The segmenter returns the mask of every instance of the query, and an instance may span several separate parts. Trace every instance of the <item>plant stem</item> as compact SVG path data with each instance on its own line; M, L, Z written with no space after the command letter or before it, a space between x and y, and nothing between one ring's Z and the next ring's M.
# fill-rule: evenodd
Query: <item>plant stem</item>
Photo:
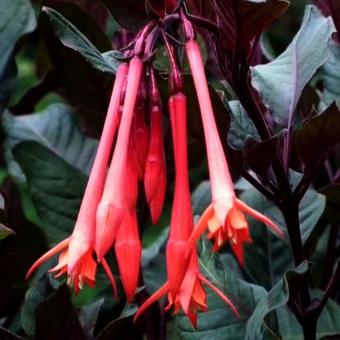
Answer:
M300 229L299 212L299 204L302 197L293 193L289 181L288 175L283 166L278 154L275 154L273 162L273 171L277 180L278 186L279 197L277 197L278 205L283 214L286 223L291 246L295 265L296 266L300 265L305 259ZM264 115L252 92L250 83L245 79L244 84L238 94L241 102L244 107L253 121L262 139L265 140L271 137L271 132L265 120ZM298 318L302 326L305 340L316 340L316 326L318 317L314 315L303 315ZM309 308L311 304L309 276L305 275L297 303L303 313ZM288 164L288 160L284 160L284 164Z
M291 245L292 249L295 266L297 266L305 260L305 258L303 250L303 246L300 229L299 215L298 212L299 202L293 194L289 194L281 206L281 210L283 214L286 223ZM306 340L316 340L316 326L318 318L313 315L306 315L305 318L303 314L301 321L301 324L303 328L304 338ZM299 295L300 301L301 309L303 313L309 308L311 304L311 300L309 288L310 286L307 274L303 279L302 287Z
M316 340L317 324L317 319L315 318L306 318L306 320L304 320L303 325L302 323L304 338L306 340Z
M278 201L273 193L271 192L258 181L258 180L245 170L243 171L241 171L241 175L260 192L266 197L275 203L278 203Z

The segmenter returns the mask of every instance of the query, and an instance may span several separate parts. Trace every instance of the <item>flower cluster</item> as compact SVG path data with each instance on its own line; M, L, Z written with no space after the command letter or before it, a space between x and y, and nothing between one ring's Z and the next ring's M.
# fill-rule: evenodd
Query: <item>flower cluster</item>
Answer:
M218 132L215 120L199 44L195 41L195 31L184 10L173 1L169 1L169 7L161 11L159 19L150 21L139 33L133 42L124 51L125 57L118 68L106 119L95 159L72 235L57 245L34 263L27 274L28 278L38 266L55 254L59 254L59 263L51 270L57 277L66 274L76 293L85 284L93 287L98 264L102 265L112 283L116 298L117 294L116 284L105 256L114 247L121 281L128 302L132 302L137 289L140 272L141 248L137 212L139 182L143 183L146 198L153 223L157 222L162 213L167 181L162 124L162 105L152 62L155 45L159 41L163 42L168 53L170 68L169 77L170 97L168 101L175 163L175 186L169 235L166 250L168 281L141 306L135 318L139 317L143 311L164 294L168 296L168 309L173 308L175 314L182 309L195 327L198 310L207 311L207 296L203 285L209 286L238 316L237 309L224 294L200 273L195 242L208 229L207 237L214 240L214 250L220 249L226 242L230 244L239 262L243 264L243 243L251 241L245 213L260 220L282 237L282 232L274 223L236 198L226 158ZM204 130L212 194L212 201L195 228L190 197L187 140L187 103L181 70L177 60L175 40L170 40L167 30L175 22L181 24L185 40L185 50L197 94Z

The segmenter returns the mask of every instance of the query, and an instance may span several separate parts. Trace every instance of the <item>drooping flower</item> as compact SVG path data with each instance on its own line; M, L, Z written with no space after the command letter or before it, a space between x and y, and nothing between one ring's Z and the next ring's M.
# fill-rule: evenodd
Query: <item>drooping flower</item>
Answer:
M60 253L59 262L55 267L50 270L58 277L64 274L68 274L68 282L73 285L76 293L82 287L83 283L93 286L95 282L95 276L97 265L93 257L93 250L95 233L96 211L98 205L102 194L104 184L110 155L118 123L118 113L120 102L121 90L126 80L128 70L128 66L123 62L119 67L113 89L109 107L98 149L85 191L78 215L74 230L71 236L58 244L35 262L27 273L27 278L44 262L54 255ZM107 272L116 292L116 286L112 275L104 260L104 268Z
M243 264L243 250L242 243L251 241L248 229L248 224L243 214L246 213L268 225L271 229L279 235L283 236L282 230L268 218L254 210L236 198L234 189L227 162L219 136L215 120L202 58L200 48L195 40L189 40L186 44L186 51L199 103L203 124L205 136L212 195L212 202L200 221L199 226L191 237L190 242L191 248L198 237L203 233L206 228L209 228L209 237L213 238L215 242L214 248L218 249L228 241L230 242L240 263Z
M162 113L160 107L160 95L157 86L153 68L150 68L152 105L150 116L150 140L148 152L145 165L144 186L146 198L149 206L152 222L156 224L162 212L165 197L167 176L166 171L166 163L164 151L162 120Z
M186 109L186 96L182 93L177 93L169 98L169 108L173 139L176 177L175 180L175 188L170 227L170 233L166 249L167 267L169 286L169 294L174 298L178 291L182 282L190 260L186 258L187 248L187 242L193 230L193 216L190 197L187 154L187 132L186 117L187 113Z
M107 177L104 188L103 195L97 210L95 249L99 262L113 245L118 228L122 222L127 208L132 214L135 208L134 198L127 194L130 190L130 181L126 180L128 161L128 149L129 145L131 128L140 84L144 66L142 60L136 55L130 62L125 96L121 120L116 145Z
M207 295L201 283L205 283L227 303L232 308L236 315L238 315L236 308L228 298L205 278L199 271L196 249L190 248L191 256L186 256L188 252L188 239L193 231L193 216L191 207L189 185L187 155L186 96L182 93L177 93L169 99L169 107L173 137L176 176L175 183L175 194L172 213L169 238L166 251L167 263L168 281L153 295L142 305L135 316L135 320L152 304L162 296L168 293L168 305L165 310L173 308L175 314L182 310L190 319L194 327L196 327L197 313L198 310L203 311L207 311Z

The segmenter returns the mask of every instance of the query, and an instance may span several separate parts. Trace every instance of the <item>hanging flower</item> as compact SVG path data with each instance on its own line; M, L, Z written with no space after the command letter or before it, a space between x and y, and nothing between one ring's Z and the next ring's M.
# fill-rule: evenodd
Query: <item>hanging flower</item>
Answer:
M205 136L212 193L212 202L203 216L190 240L190 247L198 239L205 229L209 229L209 237L214 239L214 249L217 250L229 240L236 256L241 264L243 263L243 242L251 242L248 228L248 224L243 214L246 213L268 225L272 230L282 237L284 233L271 220L248 206L244 203L237 199L235 193L226 158L219 136L215 120L204 68L200 47L195 40L189 40L186 44L186 51L196 90L202 118Z
M132 121L144 65L142 60L136 56L130 61L126 92L120 125L118 133L116 145L107 177L102 197L97 210L95 249L99 261L101 261L110 248L113 246L117 230L122 222L127 208L132 214L135 207L135 198L127 194L131 191L130 185L130 181L125 179L128 172L128 159L129 155L128 151Z
M93 250L95 233L96 217L96 212L102 193L105 180L108 163L118 123L118 113L120 102L121 90L125 82L128 71L128 66L123 62L118 69L109 107L98 149L85 191L78 215L74 230L71 236L60 243L37 260L32 266L27 274L27 278L44 262L53 256L60 253L59 262L51 271L58 277L64 274L68 274L68 282L73 285L76 293L85 283L92 287L95 282L95 276L97 265L93 257ZM116 286L112 275L104 259L104 266L113 285L116 294Z

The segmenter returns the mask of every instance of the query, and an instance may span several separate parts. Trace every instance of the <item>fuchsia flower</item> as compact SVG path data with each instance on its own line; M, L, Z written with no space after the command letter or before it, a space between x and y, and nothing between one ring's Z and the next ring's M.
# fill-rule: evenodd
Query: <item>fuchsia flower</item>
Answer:
M198 310L207 311L207 295L201 283L205 283L227 303L238 316L237 310L229 299L219 290L213 285L199 272L197 255L195 249L191 249L191 256L186 256L188 251L188 246L187 242L193 230L193 216L190 199L187 155L186 96L182 93L177 93L170 98L169 103L169 107L173 137L176 176L175 185L175 193L171 221L169 238L166 251L167 261L168 281L153 295L142 305L135 316L135 320L152 304L162 296L168 293L168 299L169 303L166 310L174 307L175 314L182 310L190 319L194 327L196 327L197 313Z
M243 213L246 213L268 225L270 228L280 236L284 236L283 232L268 218L248 206L236 198L234 189L228 166L220 139L215 121L202 59L202 57L199 45L193 40L189 40L186 44L186 50L199 102L205 135L207 152L212 194L212 203L203 215L189 242L191 247L207 227L209 231L208 237L213 238L215 242L214 249L217 250L229 240L236 256L241 264L243 263L243 242L251 242L248 228L248 224Z
M143 70L143 61L138 57L134 57L130 62L126 91L120 126L117 139L116 145L107 177L102 197L97 210L97 223L95 243L95 249L99 261L101 261L110 248L113 246L117 230L122 222L127 209L133 214L135 207L135 202L134 197L130 198L127 194L130 190L129 186L130 181L126 180L128 159L128 151L132 121Z
M185 46L199 102L204 129L212 191L212 202L194 228L190 195L187 147L187 100L183 90L183 79L177 65L175 49L168 43L163 25L157 26L163 19L151 21L142 29L126 52L126 58L130 58L129 67L125 62L119 67L99 147L72 235L60 243L36 261L28 272L27 277L43 262L56 254L60 254L58 265L50 270L58 276L67 274L69 283L73 285L76 293L85 283L92 287L95 283L97 263L102 264L116 292L115 281L105 258L108 251L114 247L122 283L128 302L132 302L138 285L142 249L137 219L138 179L144 182L145 195L150 209L152 223L157 223L162 211L166 189L166 166L163 137L161 104L151 60L157 40L161 34L168 50L170 65L170 86L172 95L169 100L169 108L173 141L176 178L169 237L166 249L166 258L168 281L140 307L135 319L149 306L163 295L168 294L168 309L173 308L175 313L182 309L196 328L197 310L207 311L207 297L203 284L211 289L239 316L232 302L200 273L195 242L205 230L209 230L208 237L213 238L215 251L229 241L239 261L243 264L243 243L251 241L244 212L260 220L281 236L282 232L273 222L237 199L222 145L217 131L200 49L191 37ZM175 10L178 4L177 0L168 0L160 10L160 17ZM194 35L193 29L185 20L182 16L172 16L170 20L182 18L185 30ZM119 125L116 143L109 169L108 164L116 132ZM150 88L145 80L151 80ZM94 251L98 257L95 261Z
M93 258L93 251L96 223L96 212L102 193L105 180L108 163L118 123L118 113L120 102L121 90L125 82L128 70L128 67L124 62L119 68L114 86L108 111L98 149L90 175L83 198L74 230L71 236L60 243L53 248L35 262L27 273L27 278L45 261L56 254L60 253L59 264L50 271L55 272L57 277L67 273L69 278L68 282L73 285L76 293L82 286L85 283L92 287L95 282L95 275L97 265ZM104 259L103 266L107 272L112 283L116 294L116 288L114 279Z
M177 293L182 282L188 266L189 261L186 257L187 249L187 242L193 230L193 217L190 196L187 155L187 138L186 115L186 96L181 93L177 93L169 98L169 108L171 123L173 139L175 162L175 170L176 174L174 198L171 219L170 232L166 250L167 266L169 286L169 294L173 300Z

